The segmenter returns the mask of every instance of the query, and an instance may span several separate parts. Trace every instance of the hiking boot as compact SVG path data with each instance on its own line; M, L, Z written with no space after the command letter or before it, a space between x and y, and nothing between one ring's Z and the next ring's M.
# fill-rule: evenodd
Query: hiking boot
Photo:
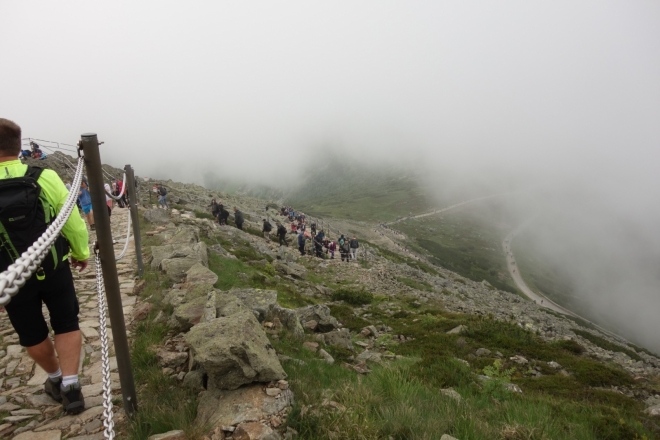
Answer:
M95 229L95 224L91 224L93 225L90 225L90 228L93 232Z
M77 414L83 411L85 406L80 383L78 382L61 388L61 395L63 406L64 411L70 414Z
M53 399L58 402L62 402L62 398L60 389L62 381L61 376L58 381L54 382L48 378L44 384L44 388L45 394L49 395Z

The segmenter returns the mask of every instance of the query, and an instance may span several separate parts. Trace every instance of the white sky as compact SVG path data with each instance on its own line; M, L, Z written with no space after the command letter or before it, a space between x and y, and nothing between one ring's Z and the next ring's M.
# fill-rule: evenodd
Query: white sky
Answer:
M202 166L226 174L228 166L252 177L269 178L286 151L304 159L317 145L389 157L405 152L454 166L499 163L545 171L551 163L569 171L587 164L649 170L649 160L658 161L660 106L660 1L520 1L402 2L398 1L322 2L2 1L0 8L0 47L2 58L0 113L22 125L25 136L75 143L82 132L95 131L106 144L103 158L119 165L131 162L139 174L176 172L195 150L205 156L204 165L185 166L180 178L194 179Z

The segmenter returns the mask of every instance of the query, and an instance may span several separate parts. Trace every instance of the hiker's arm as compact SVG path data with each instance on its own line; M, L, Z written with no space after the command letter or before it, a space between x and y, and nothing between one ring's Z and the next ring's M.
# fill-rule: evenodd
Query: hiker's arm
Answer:
M76 260L80 261L89 259L88 234L86 226L80 215L78 210L74 208L63 228L62 232L69 242L71 249L71 256ZM58 175L53 170L44 170L41 174L38 182L48 202L55 210L56 215L59 213L63 206L69 193Z

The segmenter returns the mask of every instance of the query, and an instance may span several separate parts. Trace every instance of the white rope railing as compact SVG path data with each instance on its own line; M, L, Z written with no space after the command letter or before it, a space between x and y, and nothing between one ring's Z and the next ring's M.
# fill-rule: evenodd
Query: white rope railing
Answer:
M0 306L4 306L10 302L12 297L17 294L19 290L30 278L34 274L45 257L50 252L50 248L58 237L73 209L78 195L76 191L70 191L68 196L59 214L42 235L13 263L4 272L0 273ZM72 188L76 188L80 187L82 177L83 165L83 158L81 157L78 162Z
M109 349L106 318L106 303L104 283L99 253L95 248L95 263L97 290L97 294L99 317L99 330L102 358L101 356L103 399L103 413L104 439L111 440L115 438L113 415L113 407L111 389L110 367L109 360Z
M120 194L116 196L106 191L106 194L110 197L115 200L120 200L123 196L125 192L126 188L126 174L124 171L123 178L122 188Z
M125 242L123 249L119 255L115 257L115 260L118 261L122 258L123 258L128 248L128 244L130 240L131 222L131 213L130 209L131 208L127 209L127 232Z

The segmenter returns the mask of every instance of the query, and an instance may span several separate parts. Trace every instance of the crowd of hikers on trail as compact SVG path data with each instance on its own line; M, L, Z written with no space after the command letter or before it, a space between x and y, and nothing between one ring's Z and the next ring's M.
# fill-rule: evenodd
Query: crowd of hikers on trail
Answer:
M261 232L267 241L271 242L271 234L274 230L280 246L288 246L289 242L287 238L289 231L284 223L290 223L290 232L296 235L296 240L300 254L304 256L310 254L323 259L327 257L334 260L336 252L339 252L341 260L347 262L358 259L359 243L356 236L349 238L342 235L336 241L329 238L323 229L318 230L317 224L313 221L309 224L304 213L295 211L292 207L281 207L279 214L285 219L275 221L275 226L267 219L263 217ZM230 214L221 200L212 199L209 207L212 215L219 225L227 225ZM234 222L237 228L243 230L244 214L234 206ZM312 248L311 252L306 251L306 242L311 242ZM268 212L268 204L265 211Z

